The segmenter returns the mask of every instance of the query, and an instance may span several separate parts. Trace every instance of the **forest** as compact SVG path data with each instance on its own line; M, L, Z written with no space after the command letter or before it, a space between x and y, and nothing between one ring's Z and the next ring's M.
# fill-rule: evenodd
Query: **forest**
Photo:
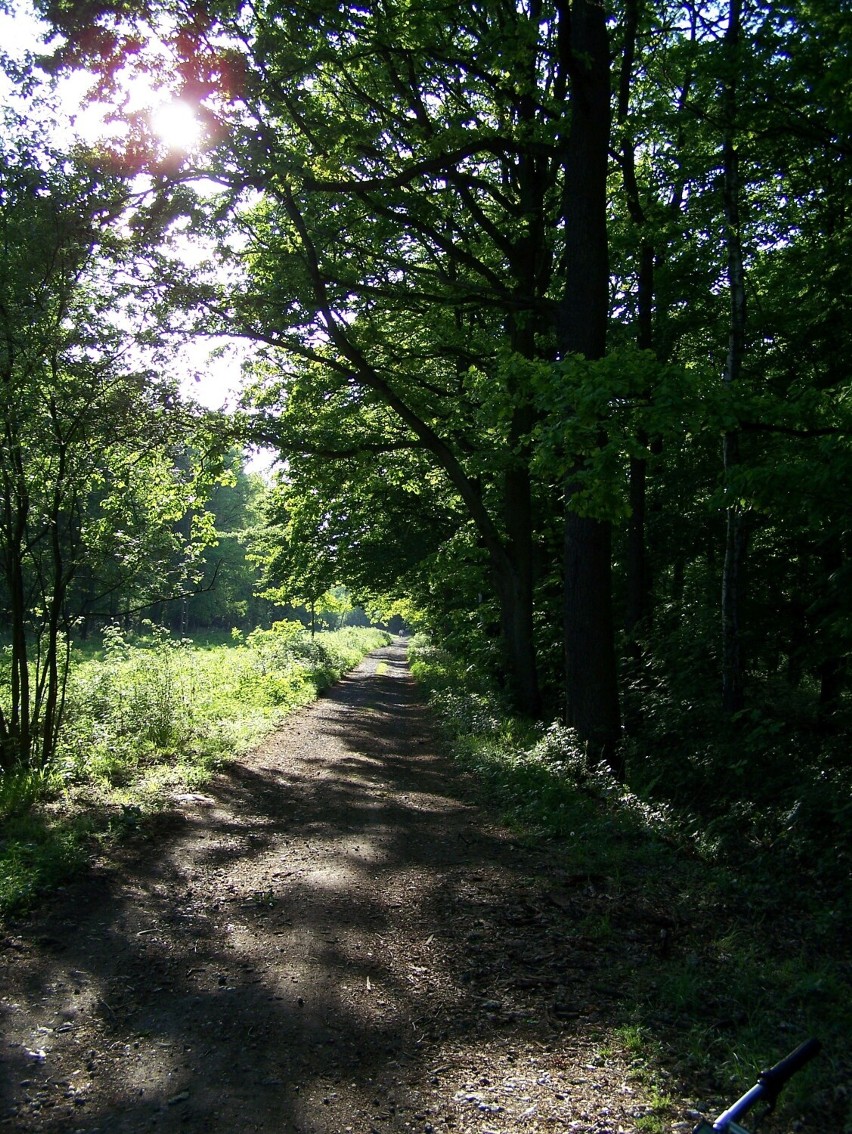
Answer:
M852 378L849 371L852 275L852 10L835 0L504 0L281 4L273 0L36 0L45 42L26 56L0 53L7 89L0 154L0 564L0 767L6 785L51 775L73 748L75 658L118 641L184 639L282 640L316 662L316 629L373 624L416 633L415 667L460 748L505 805L557 836L561 819L545 798L560 778L611 807L614 793L660 823L692 855L726 863L767 920L759 876L794 885L822 952L848 968L852 687ZM240 401L228 411L205 408L192 394L185 344L232 348ZM61 91L83 76L84 102L102 109L101 136L75 134ZM191 110L186 145L166 139L149 112L155 102ZM268 477L246 462L260 449L277 459Z

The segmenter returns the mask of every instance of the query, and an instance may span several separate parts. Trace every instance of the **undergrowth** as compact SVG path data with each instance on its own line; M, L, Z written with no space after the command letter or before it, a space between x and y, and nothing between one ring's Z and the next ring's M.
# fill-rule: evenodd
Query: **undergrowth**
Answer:
M673 1120L669 1098L675 1091L709 1112L751 1085L758 1073L812 1034L821 1038L826 1054L793 1081L782 1099L781 1128L798 1114L834 1130L852 1131L852 1066L850 1062L849 872L850 852L848 777L811 775L791 784L804 801L795 809L795 792L763 790L757 799L748 798L749 770L730 775L725 764L741 760L742 748L709 743L700 729L682 739L678 766L655 770L655 753L634 742L628 761L628 787L616 782L604 767L590 766L574 733L558 724L534 724L513 718L477 679L467 680L467 667L420 637L412 641L411 666L437 712L453 757L474 774L488 803L521 839L545 843L573 875L604 878L609 912L581 928L598 942L620 1002L612 1036L630 1036L630 1053L642 1078L653 1086L660 1103L643 1124L652 1133ZM650 908L666 928L666 949L639 962L611 947L632 934L631 919L644 917ZM703 797L717 798L728 791L727 807L703 808ZM825 822L820 826L818 812L825 784Z
M174 791L200 789L223 763L245 751L292 710L311 701L373 649L389 641L382 631L354 627L310 636L298 623L284 622L215 647L198 646L153 627L145 636L129 636L114 628L105 632L100 648L75 661L68 685L65 723L56 760L44 771L25 769L0 775L0 915L25 908L84 866L99 845L136 830L148 815L162 808Z

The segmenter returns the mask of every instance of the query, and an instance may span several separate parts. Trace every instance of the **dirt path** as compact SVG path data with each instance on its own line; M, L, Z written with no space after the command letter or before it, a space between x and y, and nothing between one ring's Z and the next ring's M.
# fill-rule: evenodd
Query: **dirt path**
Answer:
M605 963L578 930L577 914L592 883L560 872L538 852L520 847L471 803L468 787L438 749L432 725L405 667L403 647L398 643L373 655L317 703L294 716L255 753L228 768L200 795L181 797L146 836L58 896L39 915L10 926L0 960L3 1042L0 1076L0 1130L113 1134L158 1130L232 1134L255 1131L283 1134L383 1134L390 1131L631 1131L645 1111L618 1058L599 1056L609 1023Z

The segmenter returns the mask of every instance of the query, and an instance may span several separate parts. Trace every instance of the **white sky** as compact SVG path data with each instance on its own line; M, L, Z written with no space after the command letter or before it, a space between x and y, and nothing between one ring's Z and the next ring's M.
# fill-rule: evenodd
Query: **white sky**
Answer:
M40 25L36 21L28 4L23 12L24 5L18 2L15 7L20 10L18 14L14 15L0 11L0 42L9 53L15 55L22 51L35 49L42 41L39 32Z

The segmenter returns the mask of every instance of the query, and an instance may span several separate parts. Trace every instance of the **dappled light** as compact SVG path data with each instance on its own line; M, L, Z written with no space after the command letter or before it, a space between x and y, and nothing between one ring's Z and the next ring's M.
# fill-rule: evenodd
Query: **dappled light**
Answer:
M0 1134L177 1134L683 1134L811 1032L824 1054L797 1072L765 1134L852 1131L849 1036L852 839L852 309L851 6L832 0L612 0L336 3L223 0L0 0L0 1018Z
M3 1088L20 1119L32 1124L35 1113L14 1084L27 1073L29 1097L45 1098L40 1129L57 1129L72 1116L130 1132L156 1120L161 1129L326 1130L422 1127L487 1115L503 1129L546 1100L546 1113L573 1114L566 1058L571 1051L590 1066L584 1077L603 1081L619 1068L593 1067L594 1052L620 1021L610 997L587 987L588 949L573 917L541 893L556 878L540 858L485 821L437 751L435 732L394 647L379 654L390 663L383 677L367 662L245 760L160 817L124 858L124 868L75 884L29 926L19 923L12 939L20 950L6 985L6 1032L14 1059ZM500 1065L500 1078L484 1081L476 1067ZM516 949L525 954L521 968L506 969L506 957ZM26 1054L41 1034L44 1058ZM10 1000L12 987L34 1007ZM98 1053L77 1066L88 1048ZM589 903L580 889L571 901Z

